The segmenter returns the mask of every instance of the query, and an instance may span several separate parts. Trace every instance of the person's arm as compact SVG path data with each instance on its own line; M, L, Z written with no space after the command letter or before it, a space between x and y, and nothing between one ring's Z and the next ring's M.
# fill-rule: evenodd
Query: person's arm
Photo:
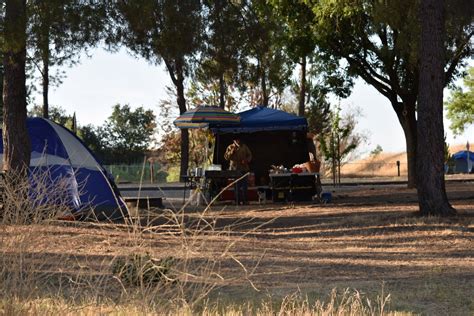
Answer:
M224 155L225 160L229 160L234 156L235 152L235 146L232 144L228 146Z

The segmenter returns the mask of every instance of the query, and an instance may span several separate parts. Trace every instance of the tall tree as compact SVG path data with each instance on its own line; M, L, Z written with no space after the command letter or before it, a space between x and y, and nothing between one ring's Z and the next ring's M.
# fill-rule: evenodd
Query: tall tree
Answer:
M455 89L445 105L447 109L447 116L451 121L451 130L456 134L462 134L467 126L474 124L474 67L470 67L468 73L464 79L464 85L466 89L465 91L460 88Z
M314 14L309 7L302 2L297 0L274 0L270 1L274 9L275 8L279 18L285 24L285 45L292 61L300 66L299 94L298 103L298 116L305 116L305 108L307 97L307 67L309 60L315 49L316 45L313 34L311 29L314 18Z
M419 1L386 1L364 0L359 1L341 0L336 2L331 0L312 1L306 0L306 4L311 7L315 15L313 27L319 48L328 58L345 60L347 75L360 77L376 89L389 100L405 134L408 163L408 182L410 187L416 186L416 160L417 138L416 104L419 88L419 80L418 48L420 33L420 29L417 18ZM447 10L447 33L445 38L444 85L448 84L458 73L459 66L463 64L463 60L471 54L473 30L472 18L473 8L469 0L450 1Z
M308 130L312 133L316 134L323 138L330 133L331 127L331 118L332 112L326 94L322 93L318 87L309 87L311 88L309 93L310 99L308 108L306 110L306 115L308 123Z
M444 0L422 0L420 8L421 31L419 88L418 105L418 125L417 176L417 188L420 211L422 215L452 215L456 213L448 201L445 188L444 169L444 153L445 145L444 141L443 110L444 69L445 53L444 45L445 27L445 13Z
M4 92L3 91L4 71L3 59L4 59L3 53L0 48L0 87L0 91ZM0 120L3 121L3 97L1 97L0 100ZM3 44L0 44L0 47L3 47Z
M3 169L6 173L7 177L13 179L18 176L25 176L30 162L30 142L26 125L26 118L27 114L26 103L26 78L25 71L26 49L26 25L27 21L26 8L26 0L7 0L5 8L4 35L4 57L3 61L4 73L3 101L4 105L3 122L3 144L4 148L3 157Z
M150 62L157 63L163 61L176 90L177 102L180 114L184 113L187 109L185 95L185 80L191 70L193 59L201 47L201 39L203 31L201 5L200 1L192 0L120 0L115 2L114 10L112 12L114 19L114 32L117 36L113 41L117 43L122 43L138 56L145 58ZM181 156L180 175L186 174L189 163L189 133L188 129L181 129Z
M58 66L73 65L78 62L79 53L85 49L96 44L100 40L105 16L105 9L102 1L60 0L34 0L28 2L29 21L28 26L28 39L29 59L35 66L36 70L40 73L43 102L43 117L49 118L49 89L52 84L59 84L61 80L61 73L51 74L51 67Z
M257 105L269 106L272 97L276 97L273 102L276 107L278 104L278 98L289 84L292 71L291 62L284 48L284 33L285 29L278 19L271 6L267 5L266 0L248 0L242 7L242 12L245 25L245 30L244 53L247 58L247 82L249 83L251 92L258 92L258 99L253 95L250 104Z
M3 51L5 47L4 40L4 31L5 9L5 4L3 0L1 3L0 1L0 90L3 94L4 69L3 61L4 59L4 55ZM0 124L3 120L3 95L0 99Z
M204 3L206 13L204 19L206 26L206 35L205 42L201 57L200 67L197 69L196 76L199 82L207 89L215 90L218 97L217 103L209 105L217 105L222 108L225 108L229 94L229 89L238 84L242 66L244 63L244 57L242 47L242 43L245 39L244 33L245 31L241 12L242 4L225 0L206 1Z

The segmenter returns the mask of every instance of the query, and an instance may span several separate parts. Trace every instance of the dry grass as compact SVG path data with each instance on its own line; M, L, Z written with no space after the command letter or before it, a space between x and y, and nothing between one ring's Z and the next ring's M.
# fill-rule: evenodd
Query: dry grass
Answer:
M354 177L358 178L371 177L398 177L397 161L400 161L400 174L406 177L408 172L407 167L407 156L405 152L392 153L390 152L383 152L377 155L372 155L355 161L351 161L341 167L341 177ZM450 145L450 153L453 154L459 151L467 149L465 144Z
M472 242L474 238L474 185L470 183L448 185L449 194L461 216L448 219L416 217L416 192L398 186L334 191L334 204L320 205L253 205L246 207L214 205L205 209L187 208L159 213L155 210L141 211L142 216L127 224L90 223L49 221L26 225L21 223L0 225L0 314L160 314L247 315L368 315L395 314L387 311L412 312L430 315L468 315L474 313L474 251ZM135 254L147 254L156 259L170 257L178 258L169 282L129 285L112 274L111 267L116 259ZM339 295L331 291L339 288Z
M400 175L407 175L407 162L406 153L382 153L375 156L370 156L366 158L351 162L342 166L341 171L341 176L346 177L371 177L375 176L380 177L396 177L398 173L396 161L400 161Z

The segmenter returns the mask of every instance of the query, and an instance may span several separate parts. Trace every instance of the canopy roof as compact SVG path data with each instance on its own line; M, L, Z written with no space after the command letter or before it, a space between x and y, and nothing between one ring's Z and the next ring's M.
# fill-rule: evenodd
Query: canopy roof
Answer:
M214 106L199 106L195 108L186 112L181 115L174 121L174 125L179 128L202 128L209 127L218 126L239 125L240 119L238 115L224 110L218 107Z
M460 151L454 154L453 153L453 158L457 160L459 159L466 160L467 160L468 154L469 153L469 160L473 161L474 163L474 152L468 151L464 150L466 151Z
M240 124L232 127L220 127L212 128L212 131L216 133L249 133L261 131L303 130L307 130L307 122L306 118L297 116L280 110L273 109L266 107L259 106L240 113Z

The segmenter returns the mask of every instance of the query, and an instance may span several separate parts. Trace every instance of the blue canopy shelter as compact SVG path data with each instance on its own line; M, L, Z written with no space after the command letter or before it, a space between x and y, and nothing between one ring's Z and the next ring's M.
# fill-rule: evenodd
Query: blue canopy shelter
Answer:
M41 183L41 187L47 185L49 194L40 200L34 202L52 206L56 203L66 204L74 216L81 217L93 211L96 217L100 219L108 218L113 219L121 218L129 213L113 181L91 152L82 142L79 138L67 129L49 120L41 118L27 118L27 127L31 143L30 178L31 187L30 197L34 199L35 193L35 188L40 186L34 181L45 181L49 183ZM3 142L0 138L0 162L3 157Z
M251 133L265 131L307 131L307 122L306 118L297 116L280 110L273 109L266 107L259 106L243 112L239 113L240 117L240 124L235 126L229 126L211 129L216 133L222 134L229 133Z
M216 145L214 151L213 163L222 164L223 169L228 169L228 162L224 160L224 154L227 147L236 138L240 138L243 142L247 144L252 152L253 160L250 165L251 169L255 174L256 181L257 185L263 185L268 183L269 179L268 175L271 165L283 165L289 169L296 164L307 162L309 159L306 134L307 134L307 122L306 118L297 116L280 110L273 109L266 107L256 107L240 113L240 124L235 126L219 127L210 129L216 136Z
M455 168L454 172L457 173L469 173L474 172L474 152L473 152L465 150L464 151L460 151L454 154L453 154L452 158L454 159L455 163Z

